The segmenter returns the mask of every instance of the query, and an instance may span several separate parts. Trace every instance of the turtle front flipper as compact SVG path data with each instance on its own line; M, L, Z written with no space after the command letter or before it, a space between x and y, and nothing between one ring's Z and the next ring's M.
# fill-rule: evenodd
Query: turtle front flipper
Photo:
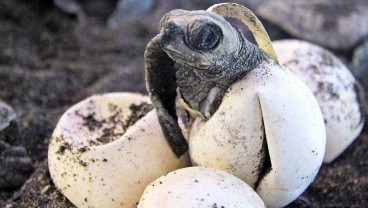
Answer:
M174 66L174 63L166 53L162 49L160 45L161 35L154 37L147 46L144 56L145 58L146 86L153 104L156 108L160 124L164 134L174 153L179 157L187 151L188 145L178 124L178 118L176 114L175 103L177 93L176 92L177 87L175 74L176 70Z

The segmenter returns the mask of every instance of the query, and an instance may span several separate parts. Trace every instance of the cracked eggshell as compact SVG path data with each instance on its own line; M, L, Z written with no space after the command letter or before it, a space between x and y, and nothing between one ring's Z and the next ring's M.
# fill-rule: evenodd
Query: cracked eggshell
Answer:
M265 207L265 205L253 189L237 177L222 171L210 168L200 167L190 167L174 171L157 179L147 186L138 204L138 208L155 208L153 207L168 208L207 207L256 207Z
M323 114L326 127L327 138L326 151L324 158L325 163L331 162L343 152L359 135L362 130L364 123L364 117L361 109L361 105L356 81L348 68L336 57L328 51L318 46L305 41L294 40L273 41L274 47L278 55L280 64L289 69L305 82L316 98Z
M59 121L55 129L49 146L48 161L51 176L56 186L72 203L78 207L135 207L146 186L160 176L169 172L189 165L189 158L187 153L178 159L168 145L162 132L155 112L151 107L149 97L131 93L111 93L93 96L78 103L65 112ZM129 126L126 130L123 126Z
M226 171L238 177L254 188L268 207L283 207L298 197L314 179L321 165L325 149L325 129L322 114L312 93L303 82L288 70L268 60L262 63L256 68L251 70L240 80L231 86L223 99L219 108L209 120L205 121L198 117L194 122L190 131L189 147L190 155L193 165L211 167ZM265 161L270 161L270 165Z

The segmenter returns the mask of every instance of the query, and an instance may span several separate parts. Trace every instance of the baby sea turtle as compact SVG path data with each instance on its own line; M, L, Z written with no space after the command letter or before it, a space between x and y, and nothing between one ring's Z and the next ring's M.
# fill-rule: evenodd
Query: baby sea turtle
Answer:
M268 207L283 207L299 196L314 179L322 162L325 148L325 128L322 115L317 102L308 87L288 70L279 65L268 35L255 15L246 8L234 3L225 3L212 6L206 11L196 11L174 10L166 14L160 22L160 32L147 46L145 54L146 68L146 84L152 102L156 109L161 126L165 136L177 156L181 155L189 149L192 164L196 166L205 166L227 171L243 180L257 192ZM185 140L177 121L176 102L177 96L194 120L190 130L189 145ZM226 21L223 17L237 18L246 24L255 37L258 47L246 40L239 30Z
M219 106L226 91L231 85L248 71L254 68L267 59L266 55L262 51L245 39L241 33L220 16L210 12L200 11L173 10L165 15L160 21L160 33L147 45L145 56L147 88L153 103L158 111L159 119L166 136L175 153L179 156L187 150L188 146L177 123L177 117L175 111L175 101L177 94L177 90L182 97L183 103L191 113L199 115L206 119L210 118Z
M347 50L351 49L359 43L362 39L368 35L368 27L366 26L368 21L368 5L366 0L353 0L349 1L339 0L332 1L318 0L301 1L285 0L266 1L262 6L258 7L257 12L261 17L277 25L283 29L299 38L304 39L328 48L342 50Z

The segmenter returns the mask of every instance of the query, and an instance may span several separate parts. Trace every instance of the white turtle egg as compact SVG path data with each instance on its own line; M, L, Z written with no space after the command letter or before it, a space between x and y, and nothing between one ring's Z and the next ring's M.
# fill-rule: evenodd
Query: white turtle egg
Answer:
M149 97L131 93L110 93L108 94L96 95L86 99L73 106L62 115L53 133L49 148L48 157L50 173L57 188L77 207L135 207L146 186L160 176L169 172L189 165L189 158L187 153L178 159L168 144L161 130L155 110L151 110Z
M256 208L265 207L265 205L253 189L241 180L234 176L223 171L210 168L200 167L190 167L177 170L169 173L157 179L147 186L138 204L138 208L165 208L210 207L228 207L235 208L252 207Z
M317 102L312 93L303 82L296 77L293 73L267 59L257 67L248 72L244 77L230 87L224 97L220 106L210 119L206 121L201 118L197 118L192 126L189 139L189 147L190 155L193 165L211 167L226 171L238 177L254 188L268 207L279 207L286 206L300 195L314 179L321 165L325 149L325 128L322 115Z
M285 40L281 41L274 41L273 44L278 56L280 64L294 72L299 78L303 80L313 93L317 100L322 111L326 127L327 138L326 151L324 158L325 163L331 162L341 154L359 135L362 130L364 123L364 116L361 110L361 106L357 84L353 76L347 67L336 57L328 51L318 46L305 41L295 40Z

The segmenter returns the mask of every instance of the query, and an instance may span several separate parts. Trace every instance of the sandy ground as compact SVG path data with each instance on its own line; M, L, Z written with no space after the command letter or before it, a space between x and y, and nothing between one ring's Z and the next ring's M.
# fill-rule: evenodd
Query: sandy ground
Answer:
M18 115L18 119L7 132L17 132L11 135L1 132L0 138L12 145L17 145L25 147L34 162L34 171L27 182L20 188L0 190L0 206L9 208L14 207L73 207L55 188L49 176L47 168L47 148L49 138L58 119L67 108L84 98L97 93L120 91L129 91L146 93L144 84L143 55L146 44L157 32L158 21L168 8L155 7L153 12L147 13L146 17L150 21L143 21L138 18L131 18L115 29L107 28L104 23L107 18L107 14L113 9L115 1L102 7L103 11L86 10L96 17L90 20L78 23L75 18L63 12L47 0L24 1L20 0L0 0L0 98L12 106ZM289 207L364 207L368 205L368 132L366 127L360 137L333 163L322 167L315 181L297 201ZM274 26L266 24L269 28L272 40L291 37ZM196 2L190 6L176 5L178 7L204 9L211 4L205 1L201 3ZM349 61L352 51L347 51L342 54Z

